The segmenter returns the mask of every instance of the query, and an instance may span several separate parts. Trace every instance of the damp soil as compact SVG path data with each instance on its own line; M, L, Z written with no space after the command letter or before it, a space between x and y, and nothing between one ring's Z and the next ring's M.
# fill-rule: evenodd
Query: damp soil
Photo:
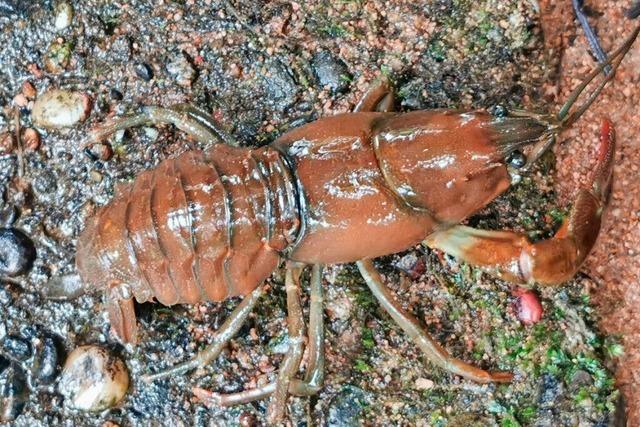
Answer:
M278 269L266 285L270 289L251 318L217 361L196 371L151 384L142 383L141 375L184 361L207 343L238 300L168 308L148 303L137 307L141 333L138 347L123 346L110 335L101 295L86 295L65 302L44 298L52 278L74 273L75 241L92 211L112 198L116 186L169 157L200 145L170 126L143 127L115 135L104 149L86 152L86 133L109 117L137 111L143 105L195 104L211 114L246 146L266 145L288 129L320 117L348 111L380 73L388 75L397 87L399 109L503 107L553 111L557 104L548 101L548 84L558 80L557 52L545 42L537 1L465 1L219 2L208 0L156 1L87 1L71 3L73 14L69 25L62 29L59 2L0 0L0 134L15 131L15 115L18 110L22 128L33 128L27 82L41 95L55 87L89 94L93 107L88 120L64 131L38 130L41 141L36 149L8 148L0 156L0 207L8 226L22 230L34 243L37 256L28 274L0 280L0 338L3 342L0 381L11 375L11 399L0 400L17 417L6 424L21 426L80 425L263 425L267 403L263 401L230 408L207 408L190 393L193 385L227 393L256 387L274 379L287 344L283 271ZM589 290L593 280L582 274L560 288L539 291L544 313L541 322L527 327L518 320L511 286L426 248L419 247L374 261L404 306L421 320L429 332L453 354L490 370L513 370L516 381L507 385L477 385L443 372L429 364L373 299L353 265L332 266L325 271L326 385L316 397L289 399L287 425L561 426L586 425L600 426L623 421L624 411L611 371L622 350L615 337L600 334ZM104 345L127 362L133 384L124 401L111 410L91 414L70 409L56 389L56 376L66 353L85 343ZM555 158L551 153L531 175L523 176L511 190L469 222L483 228L516 228L536 239L550 236L568 212L568 203L556 197ZM39 362L37 342L55 343L57 360L46 365ZM43 368L55 364L51 381L37 381Z

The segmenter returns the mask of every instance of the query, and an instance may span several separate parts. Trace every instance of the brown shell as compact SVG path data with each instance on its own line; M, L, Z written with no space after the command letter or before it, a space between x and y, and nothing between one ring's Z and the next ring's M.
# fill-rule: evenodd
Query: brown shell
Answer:
M508 187L509 179L496 143L497 135L488 114L427 111L405 114L383 113L355 113L325 118L286 133L271 146L253 150L219 144L206 151L191 151L161 163L158 167L140 174L133 182L122 187L112 202L98 212L78 241L77 266L84 280L96 288L106 289L124 283L139 302L155 299L166 305L224 299L253 291L276 267L281 256L307 263L343 263L402 251L421 241L437 227L454 223L475 212Z
M84 281L97 288L105 289L120 283L126 284L140 303L154 298L166 305L212 300L216 301L250 292L271 273L279 261L281 251L295 238L297 231L297 197L289 173L279 153L269 148L255 151L218 145L207 151L189 151L175 158L163 161L158 167L142 173L131 183L119 189L113 201L99 210L78 240L77 267Z

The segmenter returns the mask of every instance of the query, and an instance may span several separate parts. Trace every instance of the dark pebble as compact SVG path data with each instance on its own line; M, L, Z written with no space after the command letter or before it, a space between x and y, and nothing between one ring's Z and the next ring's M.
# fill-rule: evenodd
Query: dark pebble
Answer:
M0 211L0 225L7 227L12 225L16 220L18 216L18 212L14 205L10 205L8 206L4 206Z
M13 421L19 416L23 409L28 398L28 394L25 375L21 368L14 364L11 364L0 373L0 422L8 422Z
M13 228L0 228L0 274L11 276L22 274L30 270L36 257L36 251L32 241L25 234L18 230Z
M284 110L290 107L295 103L298 91L298 87L288 67L279 60L275 59L264 64L268 67L268 72L263 83L266 94L275 109Z
M121 92L116 89L112 88L109 93L110 97L114 100L119 101L123 99L123 95Z
M41 384L51 384L55 379L58 372L59 360L59 355L55 340L51 337L45 336L35 345L35 355L31 370L33 377Z
M405 83L398 89L398 93L401 100L401 105L407 109L412 110L419 110L429 108L429 102L425 96L424 91L425 82L421 78L416 78Z
M97 161L100 160L105 161L110 159L113 154L113 150L109 144L101 143L97 143L89 146L84 149L85 155L93 161Z
M366 394L361 388L349 385L343 388L331 401L328 408L327 424L334 427L353 427L361 425L360 416L366 404Z
M352 78L352 76L348 69L347 65L341 60L328 51L322 51L315 54L312 60L312 65L320 86L330 88L332 92L343 92L348 88Z
M2 340L2 350L5 355L17 361L24 361L30 358L32 354L31 346L30 343L26 340L15 336L9 335Z
M0 306L7 306L12 303L13 298L11 293L8 288L7 284L0 283Z
M556 377L551 374L546 373L542 375L540 383L539 403L541 407L553 407L556 402L562 396L564 392L562 384Z
M55 174L51 171L45 169L40 172L33 181L33 187L36 192L41 195L50 195L56 191L57 185L56 178Z
M147 82L154 78L153 72L151 68L148 64L144 63L136 63L134 67L135 72L137 76Z

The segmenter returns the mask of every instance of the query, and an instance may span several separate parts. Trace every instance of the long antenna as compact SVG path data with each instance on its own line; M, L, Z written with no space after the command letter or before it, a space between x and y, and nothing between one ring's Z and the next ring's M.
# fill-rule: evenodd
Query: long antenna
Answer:
M561 123L562 127L567 127L576 121L589 107L594 101L609 81L611 81L615 75L616 71L625 55L630 49L640 32L640 26L638 26L621 46L617 49L608 57L606 61L597 66L591 73L586 76L579 86L575 88L565 103L557 114L556 118ZM570 113L571 109L579 98L587 86L608 66L611 66L611 72L606 75L593 92L590 93L586 101L574 111Z

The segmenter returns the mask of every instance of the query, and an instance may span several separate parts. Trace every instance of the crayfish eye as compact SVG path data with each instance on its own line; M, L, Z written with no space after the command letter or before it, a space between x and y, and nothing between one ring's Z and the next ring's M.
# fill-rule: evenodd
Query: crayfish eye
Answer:
M511 153L507 159L507 163L511 166L517 169L522 168L526 163L526 157L520 150L516 150Z
M489 109L490 114L497 118L504 118L508 116L508 111L506 107L502 105L498 104L493 106Z

